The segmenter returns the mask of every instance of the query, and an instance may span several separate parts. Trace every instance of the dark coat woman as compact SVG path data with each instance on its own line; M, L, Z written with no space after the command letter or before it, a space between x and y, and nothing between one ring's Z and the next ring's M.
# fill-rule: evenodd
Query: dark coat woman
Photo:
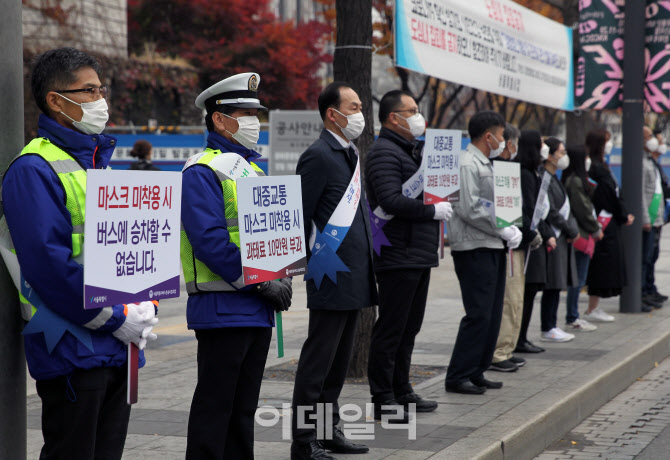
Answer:
M523 312L521 327L515 352L528 353L538 353L545 350L533 344L527 339L527 332L533 309L533 301L536 293L541 290L546 282L546 245L555 245L555 239L551 228L547 225L543 215L537 224L537 230L543 238L544 244L535 250L528 249L527 258L528 262L526 271ZM541 153L542 141L539 131L524 130L520 135L517 160L521 165L521 180L523 207L523 227L530 229L542 180L538 170L542 163ZM533 292L532 296L526 296L527 292Z
M598 305L601 297L610 297L620 295L622 288L627 282L624 259L624 254L621 236L621 225L631 225L634 218L626 209L623 201L620 196L618 184L611 170L604 160L605 145L609 137L609 133L602 130L588 132L586 140L586 145L588 153L592 161L592 165L589 171L589 177L597 183L592 199L595 210L603 227L603 238L596 243L594 254L590 264L587 280L589 299L589 306L584 318L590 321L612 322L615 318L602 310Z

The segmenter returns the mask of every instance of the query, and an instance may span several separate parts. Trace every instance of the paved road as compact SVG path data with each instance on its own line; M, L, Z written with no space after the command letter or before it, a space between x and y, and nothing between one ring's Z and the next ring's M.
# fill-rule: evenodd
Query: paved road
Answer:
M662 460L670 458L670 358L664 361L596 412L577 427L543 452L535 460L587 459L602 458L612 460Z

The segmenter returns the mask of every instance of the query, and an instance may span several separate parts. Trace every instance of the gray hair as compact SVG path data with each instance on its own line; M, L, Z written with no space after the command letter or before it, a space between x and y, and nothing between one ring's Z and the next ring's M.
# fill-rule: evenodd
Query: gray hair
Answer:
M520 135L520 133L519 129L515 126L508 123L507 123L504 128L503 135L505 142L507 142L511 140L515 141L519 139Z

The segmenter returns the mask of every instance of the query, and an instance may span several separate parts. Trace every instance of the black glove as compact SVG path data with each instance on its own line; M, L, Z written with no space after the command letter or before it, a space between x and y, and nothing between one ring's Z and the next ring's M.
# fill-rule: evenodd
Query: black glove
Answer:
M285 284L280 280L273 280L257 284L257 293L259 294L270 302L276 311L286 311L290 307L292 291L290 286Z
M288 277L278 280L280 281L286 286L287 286L289 290L289 295L291 299L292 297L292 278Z

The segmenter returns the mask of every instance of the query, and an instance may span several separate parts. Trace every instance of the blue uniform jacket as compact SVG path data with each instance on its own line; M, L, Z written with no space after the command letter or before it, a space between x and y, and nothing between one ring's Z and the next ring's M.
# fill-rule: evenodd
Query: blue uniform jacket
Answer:
M36 155L24 155L14 161L2 180L4 210L23 276L51 311L72 323L83 326L99 314L99 309L83 310L84 269L72 257L72 233L71 216L65 205L65 192L58 177L45 160ZM69 332L65 333L49 355L43 332L24 335L25 351L30 374L37 381L70 374L76 369L123 366L127 360L126 346L111 334L126 321L122 305L114 305L112 317L101 327L90 331L94 352L90 350ZM86 169L107 167L116 143L115 138L104 135L86 135L64 127L45 115L40 115L38 136L46 138L72 156ZM144 355L140 353L140 366L144 365Z
M194 251L195 257L204 263L213 272L229 283L238 280L242 273L240 249L230 240L225 217L225 208L221 183L212 169L205 165L196 164L184 171L182 179L182 224ZM187 304L187 320L189 329L208 329L228 327L274 327L274 310L268 302L251 290L251 285L234 292L201 293L189 296ZM210 132L207 142L207 147L224 152L235 152L250 162L261 156L256 152L231 142L216 132Z

